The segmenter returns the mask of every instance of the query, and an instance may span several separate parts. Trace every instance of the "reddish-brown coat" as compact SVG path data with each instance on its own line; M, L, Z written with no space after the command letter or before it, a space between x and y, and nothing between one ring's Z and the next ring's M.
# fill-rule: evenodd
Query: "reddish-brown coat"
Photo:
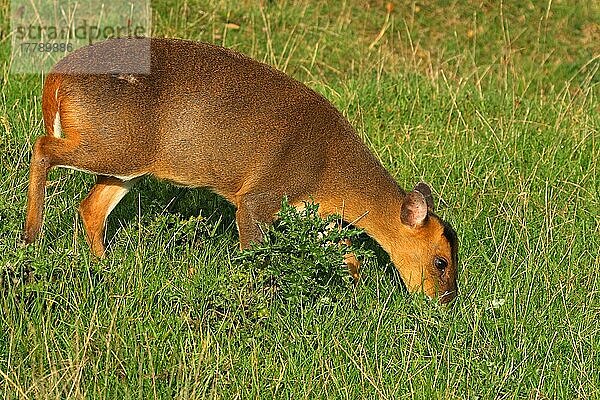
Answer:
M98 174L98 182L80 208L89 241L95 254L104 254L103 234L106 217L139 176L148 174L191 187L209 187L237 206L236 218L242 247L262 238L258 223L271 223L285 194L294 205L310 197L320 204L321 214L343 213L345 219L365 229L390 255L410 291L422 290L430 296L443 295L442 301L448 301L456 295L457 240L451 228L432 213L432 202L428 187L422 184L407 195L361 141L345 118L322 96L277 70L237 53L217 46L180 40L151 39L151 74L126 74L132 50L147 43L139 39L116 39L80 49L59 62L48 76L43 91L43 115L47 135L37 139L32 156L25 239L29 243L39 234L42 222L44 190L47 172L53 166L65 166ZM84 73L107 65L115 66L115 73L94 74ZM61 138L53 136L56 113L60 115ZM435 268L441 257L447 264L443 271Z

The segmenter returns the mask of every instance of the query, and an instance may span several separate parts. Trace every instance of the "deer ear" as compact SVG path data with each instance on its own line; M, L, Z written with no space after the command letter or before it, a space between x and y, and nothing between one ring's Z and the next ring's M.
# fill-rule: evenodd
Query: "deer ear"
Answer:
M430 188L427 184L423 182L419 182L414 189L414 190L419 192L424 196L427 206L428 210L432 212L434 211L434 205L432 193Z
M401 211L401 219L402 223L411 227L414 228L422 226L426 219L428 210L426 201L424 196L420 191L414 190L407 194L403 200Z

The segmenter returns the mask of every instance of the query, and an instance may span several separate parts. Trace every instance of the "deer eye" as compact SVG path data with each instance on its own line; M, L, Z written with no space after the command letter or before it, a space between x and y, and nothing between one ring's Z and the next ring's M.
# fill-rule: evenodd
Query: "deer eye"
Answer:
M434 261L434 265L438 270L443 272L447 267L448 265L448 263L446 259L442 257L435 257Z

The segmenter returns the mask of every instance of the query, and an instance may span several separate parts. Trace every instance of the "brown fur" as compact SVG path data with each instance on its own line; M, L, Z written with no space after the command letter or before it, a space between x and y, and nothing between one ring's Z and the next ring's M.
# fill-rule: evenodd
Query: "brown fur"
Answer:
M258 223L271 223L285 194L294 205L311 197L319 204L321 214L344 213L344 219L366 230L390 255L410 291L422 290L430 296L444 294L441 301L448 301L456 296L456 240L445 236L452 229L432 213L431 193L424 183L408 194L401 189L361 141L347 121L325 98L279 71L227 49L207 44L168 39L151 39L151 74L125 74L132 52L147 41L140 39L114 39L78 50L59 62L46 79L42 98L44 122L48 134L36 140L32 155L27 215L24 236L26 242L32 242L41 231L45 183L48 170L57 165L93 172L101 177L80 207L89 242L95 255L104 255L104 223L111 210L132 185L136 177L147 174L191 187L209 187L237 206L236 218L242 248L262 238ZM77 69L92 71L105 66L108 59L118 72L101 74L77 73ZM436 270L433 260L442 256L449 264L443 271ZM54 118L59 112L62 137L54 137Z

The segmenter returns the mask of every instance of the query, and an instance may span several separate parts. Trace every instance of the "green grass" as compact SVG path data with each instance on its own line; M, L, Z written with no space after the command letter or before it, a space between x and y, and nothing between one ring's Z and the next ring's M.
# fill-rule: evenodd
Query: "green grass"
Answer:
M5 36L0 46L1 95L0 110L0 393L3 399L126 398L343 398L600 399L600 89L600 7L595 1L439 2L397 3L389 16L383 1L303 2L264 1L262 9L252 1L187 1L154 3L154 34L220 43L274 65L321 92L340 109L404 188L425 180L433 186L440 214L454 225L460 238L459 298L451 309L441 308L419 296L409 296L383 253L365 265L360 284L332 302L325 291L319 297L296 303L275 299L256 306L255 272L240 260L232 206L206 191L182 189L147 178L114 210L108 224L109 257L99 262L90 255L75 209L93 182L91 176L61 169L50 173L44 234L39 243L23 249L17 245L25 213L29 153L34 139L42 133L40 98L42 77L9 75L10 49ZM3 0L0 10L5 30L9 4ZM228 29L226 23L238 24L240 29Z

